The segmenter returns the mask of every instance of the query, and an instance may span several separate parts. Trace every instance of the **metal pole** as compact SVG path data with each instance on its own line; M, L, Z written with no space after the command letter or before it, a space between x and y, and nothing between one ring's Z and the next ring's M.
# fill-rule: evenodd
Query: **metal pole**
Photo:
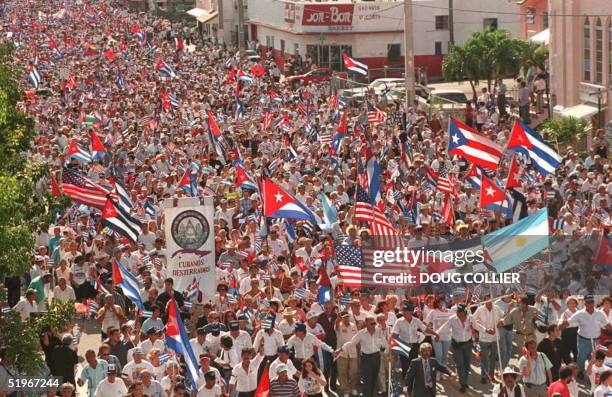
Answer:
M455 41L454 40L454 14L453 7L454 9L453 0L448 0L448 14L449 36L449 45L454 45Z
M407 112L413 104L415 95L414 90L414 54L413 31L412 0L404 0L404 49L405 55L404 59L405 69L405 89L406 93L405 98L405 111Z
M601 102L602 96L601 89L598 89L598 117L597 115L598 128L601 128L601 113L602 109L601 106Z
M224 21L223 4L223 0L217 0L218 23L217 38L217 42L220 44L224 43Z
M240 54L243 56L246 48L245 46L244 23L244 7L243 0L237 0L238 14L238 45Z

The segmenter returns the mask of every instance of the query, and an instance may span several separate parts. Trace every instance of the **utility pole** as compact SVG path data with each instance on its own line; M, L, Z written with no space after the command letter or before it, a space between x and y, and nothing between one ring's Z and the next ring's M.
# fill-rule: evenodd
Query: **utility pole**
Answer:
M415 77L414 62L413 22L412 7L412 0L404 0L404 47L405 57L404 61L405 65L405 111L408 112L409 108L413 106L415 97L414 84Z
M244 24L244 7L243 0L236 0L238 9L238 45L240 54L243 55L246 49L245 43Z
M218 24L217 36L218 44L223 44L224 42L224 27L223 4L223 0L217 0Z
M455 41L454 40L454 14L453 10L454 6L453 4L453 0L448 0L448 15L449 35L449 45L453 45Z

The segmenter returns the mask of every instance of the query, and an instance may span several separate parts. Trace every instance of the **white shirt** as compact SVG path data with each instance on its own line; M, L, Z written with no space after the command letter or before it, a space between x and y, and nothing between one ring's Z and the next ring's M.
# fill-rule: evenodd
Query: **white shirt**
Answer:
M278 330L285 336L292 335L294 332L295 327L296 323L295 321L291 324L289 324L287 320L283 319L279 324L278 326Z
M124 397L127 393L127 389L124 382L121 378L117 377L113 383L109 382L108 378L103 379L96 388L95 397Z
M270 382L278 378L277 369L281 364L287 365L287 374L290 379L293 375L297 373L297 370L294 365L290 358L284 363L277 357L270 365L269 370L269 374Z
M205 343L205 340L200 344L197 339L198 338L193 338L189 341L193 352L196 359L198 359L201 354L205 353L204 347Z
M568 319L570 326L578 326L578 335L584 338L593 339L599 337L601 329L605 328L608 323L608 319L602 310L596 309L590 314L584 309L580 309Z
M497 322L504 317L504 314L498 306L494 305L492 307L489 311L484 304L476 310L473 316L474 321L473 326L479 333L479 340L482 342L493 342L497 340ZM492 335L486 332L486 330L492 328L496 332Z
M342 346L346 343L350 341L358 332L357 328L355 324L351 322L347 327L342 322L336 327L336 331L337 339L338 346ZM357 356L356 346L352 345L348 348L342 350L341 357L348 358L356 358Z
M331 353L334 351L331 347L323 342L312 334L307 332L304 337L304 339L300 339L297 335L292 336L287 342L287 346L294 348L295 352L295 357L301 360L312 357L314 353L314 348L315 346Z
M342 350L346 351L352 347L356 346L358 344L360 345L360 349L363 354L370 354L379 352L387 348L388 342L381 330L377 327L371 335L366 328L360 330L351 340L347 342L342 346Z
M73 288L67 285L66 284L66 288L62 290L59 285L54 287L53 292L53 298L58 300L62 302L65 302L69 300L73 300L76 301L75 293Z
M128 362L122 369L122 373L126 378L132 382L138 379L140 375L140 373L143 369L147 369L150 373L154 372L153 366L146 360L142 360L140 363L136 363L133 361Z
M246 392L255 391L258 385L257 378L257 374L259 366L264 357L259 353L254 359L249 362L248 371L245 371L242 363L233 368L229 384L234 385L237 392Z
M404 342L409 343L416 343L420 341L417 334L417 330L420 330L421 332L425 332L426 328L425 324L420 320L413 316L410 321L403 317L397 320L394 325L392 329L392 333L398 335Z
M212 371L215 375L215 380L218 385L221 385L222 379L222 378L218 369L209 365L209 368L205 371L208 372ZM205 383L205 377L204 379L205 372L200 369L198 371L198 378L196 381L196 385L199 389L201 386L202 388Z
M253 347L251 338L247 331L239 330L239 334L236 338L232 337L231 332L232 331L225 333L225 336L231 337L233 342L232 348L240 358L243 349L249 348L249 349Z
M472 338L472 328L473 320L469 314L462 323L457 316L454 316L445 324L442 327L450 326L452 338L457 342L466 342Z
M197 397L218 397L222 396L222 390L221 388L218 384L214 384L212 388L211 389L207 389L205 385L201 386L198 390Z
M537 385L543 385L547 381L546 370L552 368L552 365L547 356L544 353L538 352L537 353L536 359L529 357L531 371L528 375L522 377L524 383L529 383ZM527 365L527 360L524 355L519 360L519 368L521 373L524 371Z
M273 329L271 334L266 330L261 329L256 335L253 342L253 346L257 349L259 348L262 338L264 342L264 356L272 356L277 354L277 349L285 344L284 339L282 333L276 329Z
M15 311L19 313L22 321L26 321L30 316L30 314L38 312L38 306L35 300L31 303L23 296L18 303L13 307L13 311Z
M160 339L157 339L154 343L149 339L146 340L140 343L140 347L143 351L145 355L145 356L154 348L158 349L163 352L165 350L165 346L164 342Z
M454 315L447 311L442 311L438 309L431 310L425 319L425 323L429 324L431 323L433 330L440 330L437 332L441 341L450 341L452 336L450 327L446 327L442 328L445 323Z

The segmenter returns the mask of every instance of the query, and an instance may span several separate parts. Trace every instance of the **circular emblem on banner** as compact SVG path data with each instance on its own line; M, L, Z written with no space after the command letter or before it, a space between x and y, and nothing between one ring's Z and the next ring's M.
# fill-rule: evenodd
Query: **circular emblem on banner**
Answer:
M204 215L197 211L191 210L186 210L186 211L179 213L174 219L171 226L171 233L173 238L177 245L184 249L198 249L206 242L210 234L210 227Z

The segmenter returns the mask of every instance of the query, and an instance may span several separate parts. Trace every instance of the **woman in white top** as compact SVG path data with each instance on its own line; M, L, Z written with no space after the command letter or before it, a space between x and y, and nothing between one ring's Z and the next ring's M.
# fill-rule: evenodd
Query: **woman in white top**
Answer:
M153 371L151 373L155 380L160 381L165 376L166 370L166 363L161 363L160 358L161 351L157 348L152 348L147 355L147 358L153 367Z
M326 381L323 375L316 366L315 361L309 358L304 360L302 363L302 372L298 382L298 386L301 393L304 393L308 397L322 397L322 391L326 384Z
M432 341L436 360L442 365L447 366L448 352L451 345L452 333L450 327L442 327L450 318L452 314L448 310L443 304L442 300L434 300L433 306L426 317L424 317L424 323L434 329L439 330L438 334L439 338Z
M562 357L564 362L568 364L575 361L577 357L577 333L578 327L568 327L563 329L561 335ZM567 309L562 313L560 314L559 323L565 321L571 317L577 310L578 301L573 297L569 296L566 300Z

